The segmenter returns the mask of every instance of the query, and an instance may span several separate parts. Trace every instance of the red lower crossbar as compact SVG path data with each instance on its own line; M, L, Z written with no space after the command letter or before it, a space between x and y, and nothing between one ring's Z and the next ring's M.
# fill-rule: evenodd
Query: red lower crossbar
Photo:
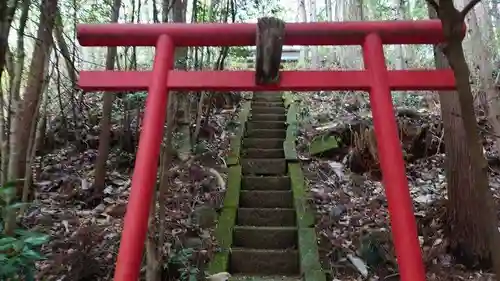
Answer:
M281 80L279 84L271 86L259 86L255 84L255 71L169 71L167 87L172 90L200 91L204 90L213 91L251 91L270 90L281 91L285 90L304 91L329 90L369 90L371 83L369 78L370 74L366 71L286 71L280 73ZM146 91L151 82L152 71L81 71L78 86L85 91ZM403 71L388 71L388 82L391 90L455 90L455 79L451 70L405 70Z

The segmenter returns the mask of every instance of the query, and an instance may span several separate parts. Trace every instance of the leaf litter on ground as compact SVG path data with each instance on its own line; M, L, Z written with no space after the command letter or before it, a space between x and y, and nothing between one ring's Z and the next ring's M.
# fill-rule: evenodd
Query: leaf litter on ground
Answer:
M88 198L92 191L94 164L97 157L97 150L91 148L79 153L75 147L69 146L38 157L34 163L36 196L34 206L29 208L21 223L28 228L50 235L52 240L41 249L47 259L37 263L37 280L111 280L129 195L133 169L134 155L121 152L117 149L112 149L108 161L106 183L102 196L95 202L88 202ZM164 251L173 256L180 248L193 247L206 259L218 249L212 233L213 223L217 216L216 209L221 207L225 187L216 186L221 180L226 181L224 156L227 152L230 134L224 130L232 120L237 119L237 110L226 110L217 114L212 114L208 123L215 135L213 139L199 141L202 146L194 162L188 166L177 160L168 168L172 175L172 180L166 202L165 240ZM195 177L191 171L194 167L202 170L201 176ZM213 221L205 226L203 220ZM209 169L211 173L202 172ZM125 166L121 163L130 163Z
M334 135L351 124L365 123L371 125L371 116L369 106L352 106L345 95L319 92L301 96L302 115L298 137L299 157L303 160L303 167L310 191L311 201L316 208L319 239L323 267L329 272L332 280L399 280L395 255L391 235L387 202L382 183L367 173L355 173L348 167L349 149L336 149L333 154L313 156L308 148L313 140L319 136ZM446 280L475 280L480 281L493 280L493 275L480 271L471 271L456 263L446 251L448 242L443 232L443 210L446 197L446 181L444 171L444 154L439 150L442 140L442 129L439 113L405 108L403 115L398 110L397 119L399 124L413 124L417 127L427 126L433 128L431 138L437 149L431 154L407 161L407 176L418 228L423 257L427 270L427 280L437 281ZM498 170L490 169L490 185L496 199L500 201L500 178ZM490 160L499 154L494 150L493 139L489 135L483 135L488 142L485 148ZM403 149L411 149L403 138ZM412 111L417 112L419 117L414 118ZM347 144L339 142L339 146Z

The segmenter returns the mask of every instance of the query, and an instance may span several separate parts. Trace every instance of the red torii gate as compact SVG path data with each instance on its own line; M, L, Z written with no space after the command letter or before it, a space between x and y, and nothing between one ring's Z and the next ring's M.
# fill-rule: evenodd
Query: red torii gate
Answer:
M286 90L303 91L326 90L361 90L369 92L384 184L389 207L391 225L401 279L405 281L425 281L425 275L412 205L391 97L391 90L455 90L455 80L451 70L409 70L387 71L383 49L383 44L437 44L444 41L442 26L439 20L418 21L287 23L285 29L285 45L362 45L365 71L281 71L281 83L270 86L256 86L253 71L173 71L175 47L202 46L238 46L255 45L256 24L85 24L77 26L78 40L82 46L156 46L153 71L80 71L79 86L85 91L129 91L148 90L143 126L138 148L131 189L114 277L115 281L138 281L141 260L148 227L148 218L156 177L169 91L174 90L195 91L199 90L276 91Z

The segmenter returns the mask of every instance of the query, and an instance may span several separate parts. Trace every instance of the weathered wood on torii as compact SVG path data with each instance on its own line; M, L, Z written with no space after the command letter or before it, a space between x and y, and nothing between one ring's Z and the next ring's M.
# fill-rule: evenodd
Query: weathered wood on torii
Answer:
M255 81L257 85L275 84L275 83L279 82L279 72L285 33L285 22L275 17L264 17L258 19L256 37L256 64Z

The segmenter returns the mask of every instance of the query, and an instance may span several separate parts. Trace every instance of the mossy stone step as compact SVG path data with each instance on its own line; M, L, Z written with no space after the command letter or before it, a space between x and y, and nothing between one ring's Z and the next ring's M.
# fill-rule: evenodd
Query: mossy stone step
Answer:
M244 176L242 179L242 184L241 189L244 190L290 190L291 181L289 176Z
M268 149L250 148L252 149L247 149L243 151L242 156L248 158L256 158L254 159L263 158L284 158L285 154L283 149Z
M252 100L256 102L279 102L283 101L283 98L281 96L269 95L257 95L259 96L254 96Z
M271 149L279 149L283 148L283 143L284 139L276 138L246 138L243 140L243 144L244 148L252 148Z
M254 98L256 96L262 95L271 96L277 96L281 97L283 96L281 92L269 91L256 91L258 92L254 92L253 94Z
M251 106L252 108L261 107L276 107L285 108L284 103L283 101L275 102L268 102L256 101L252 101Z
M250 121L248 122L247 123L247 130L264 129L286 129L285 122L279 121Z
M280 250L258 249L254 249L232 248L230 258L230 272L235 273L269 275L295 275L299 274L299 255L297 250Z
M286 130L282 129L254 129L252 130L247 130L247 134L245 134L249 137L258 138L272 138L285 139L286 135Z
M243 208L293 208L293 196L292 191L278 190L267 191L261 190L251 190L253 191L242 190L240 193L240 199L239 206Z
M234 275L228 280L231 281L300 281L303 279L299 276L268 276L248 275Z
M297 247L298 235L296 227L275 227L239 226L235 226L233 232L233 247L249 248L256 249L296 249Z
M284 159L241 159L242 173L248 175L282 175L286 174L287 169L286 160Z
M286 115L282 114L270 114L254 113L253 115L252 113L250 120L255 121L286 121Z
M237 212L237 217L236 224L243 226L296 226L296 211L291 208L239 208Z
M251 112L254 114L262 113L267 114L285 114L285 108L282 106L273 107L267 106L254 106L253 108L252 106Z

